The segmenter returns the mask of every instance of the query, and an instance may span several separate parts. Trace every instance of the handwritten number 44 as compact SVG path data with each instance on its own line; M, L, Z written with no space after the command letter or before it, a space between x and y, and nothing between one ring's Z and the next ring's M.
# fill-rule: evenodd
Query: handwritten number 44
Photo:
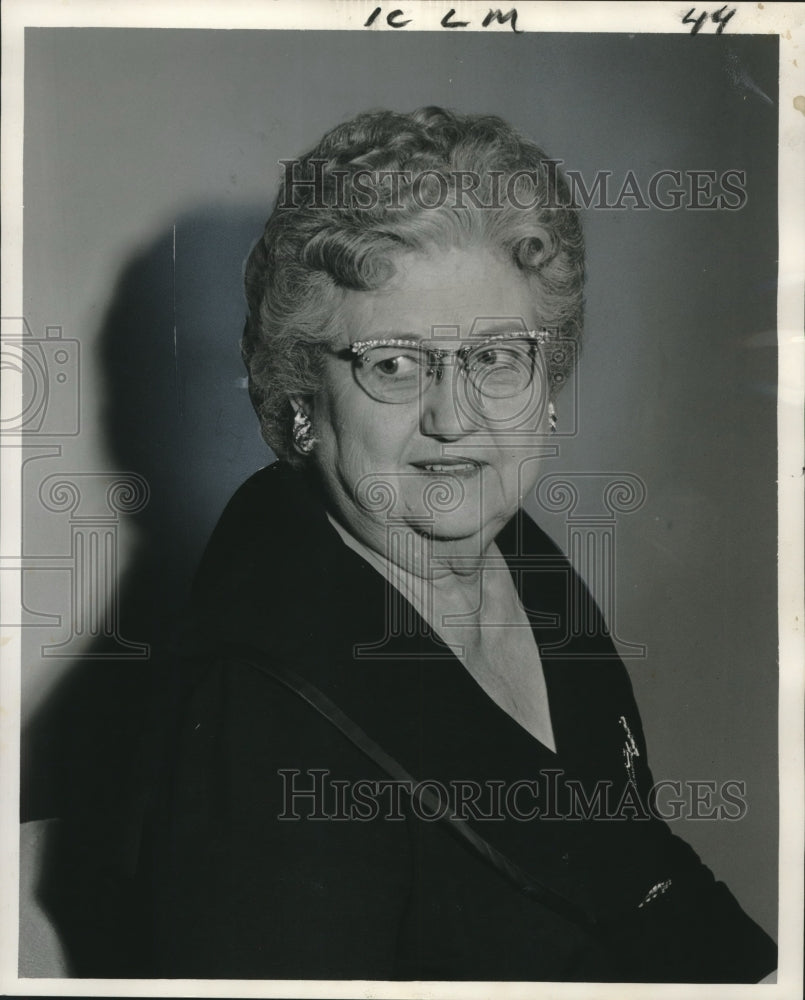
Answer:
M709 15L707 12L702 12L698 17L694 17L696 8L691 8L682 19L682 24L692 24L691 35L697 34L709 16L712 21L718 25L715 34L722 34L727 24L736 12L734 8L725 13L727 9L727 4L720 8Z

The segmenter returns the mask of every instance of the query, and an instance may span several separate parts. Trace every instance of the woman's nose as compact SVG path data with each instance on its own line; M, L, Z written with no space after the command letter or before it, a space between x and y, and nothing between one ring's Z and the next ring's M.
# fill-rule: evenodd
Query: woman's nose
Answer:
M449 440L456 440L471 432L472 424L461 405L462 377L456 365L445 365L420 397L420 430L423 435Z

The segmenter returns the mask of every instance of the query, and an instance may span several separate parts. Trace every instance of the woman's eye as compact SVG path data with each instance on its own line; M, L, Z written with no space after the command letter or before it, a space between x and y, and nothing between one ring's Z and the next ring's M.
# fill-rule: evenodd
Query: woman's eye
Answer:
M379 375L388 378L404 378L414 376L417 372L417 358L405 353L373 359L373 370Z
M377 367L383 374L392 375L397 373L400 365L400 358L390 358L380 361L377 366Z
M480 350L471 360L471 364L474 369L484 368L498 370L507 370L513 368L530 367L532 356L532 346L525 342L516 342L514 343Z

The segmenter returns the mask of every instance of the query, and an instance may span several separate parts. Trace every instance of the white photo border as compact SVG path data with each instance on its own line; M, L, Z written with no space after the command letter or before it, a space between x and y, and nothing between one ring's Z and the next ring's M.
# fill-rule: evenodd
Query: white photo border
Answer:
M17 975L19 769L20 631L3 634L0 682L0 787L3 791L0 837L2 888L0 895L0 966L3 993L40 995L312 997L325 995L336 997L467 997L472 996L589 998L594 997L681 997L799 997L802 980L804 822L803 817L803 548L803 393L805 389L803 350L805 247L805 9L797 3L732 3L737 12L728 29L731 34L776 34L780 40L779 141L778 426L780 723L780 876L779 931L780 967L776 986L672 986L508 983L495 985L435 983L194 981L21 979ZM377 5L373 2L199 2L136 0L130 2L9 0L3 6L2 70L3 315L22 316L22 143L24 54L23 33L26 26L197 28L275 30L391 30L379 19L371 29L362 26ZM550 3L521 1L515 4L522 31L677 33L690 31L680 20L689 3ZM21 439L6 438L2 451L2 512L0 550L5 560L20 558ZM439 31L441 18L452 6L471 15L468 30L477 30L488 3L399 0L414 23L406 30ZM12 618L21 601L19 575L5 573L1 595L4 621ZM2 391L12 409L21 397L21 384L15 373L3 370Z

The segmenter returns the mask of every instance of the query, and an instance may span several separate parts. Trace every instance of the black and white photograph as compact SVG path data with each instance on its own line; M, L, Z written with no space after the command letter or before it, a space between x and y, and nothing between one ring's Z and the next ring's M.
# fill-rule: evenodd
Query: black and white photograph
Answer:
M803 322L805 255L805 14L797 4L403 2L11 3L3 11L2 614L0 743L3 904L0 950L3 992L24 995L474 997L653 996L672 983L678 996L801 996L803 920Z

